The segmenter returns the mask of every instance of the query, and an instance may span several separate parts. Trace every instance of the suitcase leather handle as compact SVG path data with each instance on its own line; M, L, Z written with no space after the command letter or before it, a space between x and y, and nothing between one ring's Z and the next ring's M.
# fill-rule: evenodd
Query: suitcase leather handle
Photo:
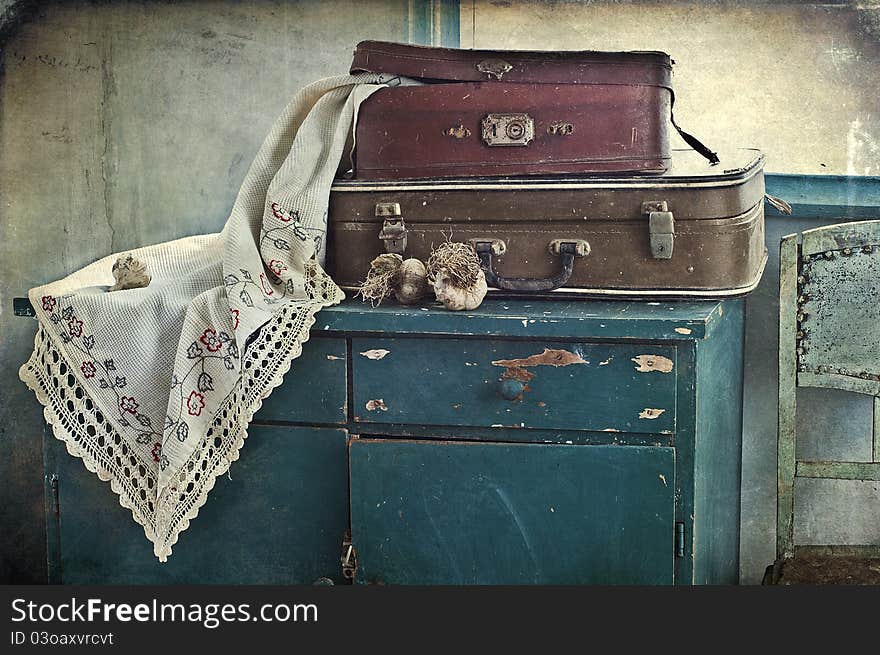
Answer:
M564 285L572 275L575 259L587 256L590 252L590 247L588 242L584 240L554 240L549 245L550 252L559 255L561 260L560 270L556 275L546 278L521 278L505 277L496 273L493 267L492 255L502 255L507 248L502 240L483 240L475 239L470 241L477 254L488 285L501 290L516 292L536 292L553 290Z

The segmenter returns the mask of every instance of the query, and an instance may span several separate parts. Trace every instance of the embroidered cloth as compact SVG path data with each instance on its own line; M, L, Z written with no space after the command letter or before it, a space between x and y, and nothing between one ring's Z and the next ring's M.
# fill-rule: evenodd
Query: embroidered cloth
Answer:
M34 391L57 438L99 478L107 482L144 531L160 561L166 561L181 532L196 517L216 479L238 458L250 420L301 352L318 309L340 302L345 296L323 270L329 189L352 129L360 103L383 85L382 75L358 75L323 79L301 90L277 120L252 163L222 232L132 250L133 257L145 263L153 279L147 288L107 292L114 281L111 270L118 255L106 257L61 280L29 291L39 322L33 354L20 371L20 378Z

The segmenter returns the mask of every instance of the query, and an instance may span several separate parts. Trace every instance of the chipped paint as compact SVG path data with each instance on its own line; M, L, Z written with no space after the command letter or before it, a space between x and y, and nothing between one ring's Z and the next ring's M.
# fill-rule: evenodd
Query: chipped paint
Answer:
M342 357L337 356L330 354L326 355L327 360L333 361L345 359Z
M692 332L692 330L688 328L682 327L677 327L673 329L677 333L684 335L690 335Z
M605 366L609 364L614 358L615 357L611 356L609 358L603 361L599 362L598 366Z
M391 352L385 349L372 349L360 353L360 355L372 360L381 360Z
M606 428L600 431L607 432L613 432L618 433L622 431L616 428Z
M385 403L383 399L379 398L380 399L372 399L366 402L365 406L368 411L374 411L379 410L384 411L388 411L388 408Z
M576 353L561 349L545 349L542 353L519 359L499 360L492 361L492 365L508 368L517 368L546 365L557 367L589 364L589 362Z
M575 364L590 364L578 354L566 350L545 348L542 353L519 359L499 360L492 361L492 365L506 368L501 379L512 379L526 383L535 377L534 373L525 368L528 367L546 365L557 367L567 366ZM527 386L524 390L528 390Z
M668 484L664 475L663 474L659 474L659 478L660 480L664 485L668 487Z
M658 355L647 354L640 355L631 359L636 365L636 371L641 372L651 372L655 371L663 373L670 373L673 369L673 363L671 359Z
M667 410L664 409L654 408L644 408L639 414L639 419L656 419Z

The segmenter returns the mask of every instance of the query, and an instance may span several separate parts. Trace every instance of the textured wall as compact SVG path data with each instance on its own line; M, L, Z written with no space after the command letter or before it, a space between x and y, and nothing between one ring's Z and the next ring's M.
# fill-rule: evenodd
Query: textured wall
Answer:
M19 365L27 358L35 330L31 321L11 316L12 299L31 287L56 279L110 252L220 229L250 162L275 117L299 87L319 77L346 72L353 45L363 38L406 40L408 2L397 0L359 1L355 15L345 0L294 3L274 2L239 3L210 1L185 3L137 2L46 4L11 36L3 48L0 87L0 370L0 445L0 582L45 580L40 437L42 419L37 402L16 376Z
M353 17L347 0L237 3L208 0L188 3L139 2L45 5L5 43L0 60L0 368L0 559L0 581L40 581L43 577L42 490L39 440L42 421L37 403L17 379L17 368L27 357L34 329L29 321L11 317L11 298L111 252L220 228L252 156L277 113L297 87L318 77L344 71L352 45L363 38L406 40L414 36L408 14L419 3L405 0L361 0ZM880 20L876 2L811 4L786 2L549 2L461 0L461 46L560 49L662 49L677 58L678 121L714 147L755 145L769 152L769 170L788 173L880 174L880 116L876 101ZM754 583L773 556L775 437L775 272L772 260L766 278L749 302L749 364L747 371L743 508L743 581ZM879 538L876 512L865 514L830 491L836 482L809 497L818 519L799 528L801 535L836 536L839 524L854 525L851 540ZM827 426L839 452L853 452L853 431L833 417L847 415L859 422L868 415L863 402L840 396L837 413L816 412L805 423L821 434ZM772 256L780 235L834 220L792 222L773 217L767 231ZM851 497L859 501L877 498L877 484L864 483ZM0 29L5 11L33 3L0 0Z
M686 2L599 0L580 2L463 0L461 4L461 47L541 49L663 50L675 59L676 122L714 148L723 149L745 145L760 147L768 153L768 171L791 173L880 175L880 113L877 109L877 72L880 60L880 2L838 2L814 3L758 0Z
M461 47L538 49L663 50L675 58L676 118L683 127L720 151L737 146L761 147L766 153L768 172L880 176L880 113L877 96L880 67L880 2L829 2L823 3L743 1L739 2L630 2L626 1L554 2L463 0L461 7ZM783 235L839 221L835 217L786 219L769 212L767 237L770 260L760 287L748 298L747 311L742 512L741 581L759 583L765 566L775 558L776 414L778 242ZM798 543L880 543L880 482L799 481L798 486L796 536ZM865 459L870 442L871 399L853 394L806 389L799 392L800 455ZM674 147L686 147L675 137Z

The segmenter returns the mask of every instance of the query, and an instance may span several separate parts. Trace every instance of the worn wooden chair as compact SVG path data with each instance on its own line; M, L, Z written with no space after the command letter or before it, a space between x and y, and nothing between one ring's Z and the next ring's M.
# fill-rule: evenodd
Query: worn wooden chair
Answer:
M830 226L802 232L800 245L797 234L786 236L780 245L778 421L777 476L777 560L767 570L763 582L773 584L820 583L859 584L880 584L880 546L794 545L794 484L796 477L844 480L880 480L880 221L864 221ZM807 461L796 458L796 387L832 388L873 396L872 461Z

